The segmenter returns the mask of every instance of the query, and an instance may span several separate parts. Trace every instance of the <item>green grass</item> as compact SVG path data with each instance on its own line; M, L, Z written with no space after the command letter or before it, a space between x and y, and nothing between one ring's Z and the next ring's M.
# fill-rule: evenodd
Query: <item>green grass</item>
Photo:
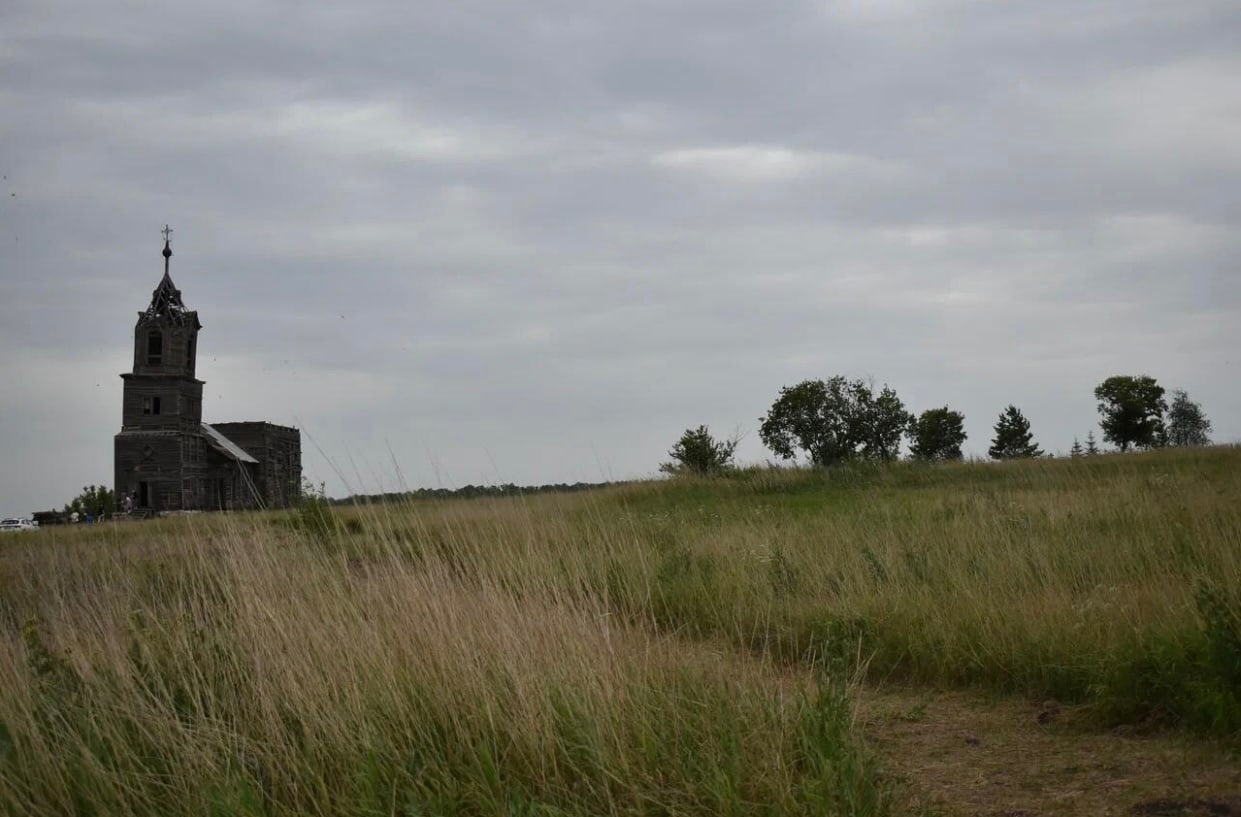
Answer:
M654 608L661 619L699 633L748 629L763 648L794 660L842 649L865 663L870 676L944 685L978 685L1089 704L1103 723L1160 723L1235 739L1241 731L1241 451L1224 449L993 465L862 467L822 473L741 472L725 484L638 488L620 501L641 522L660 557L642 584L656 588Z
M891 811L891 788L850 726L848 680L897 680L936 687L974 687L1080 704L1101 725L1136 724L1241 740L1241 449L1213 449L995 465L857 466L822 472L751 469L721 479L634 484L589 494L374 506L315 513L214 516L44 531L0 544L0 810L15 814L882 814Z

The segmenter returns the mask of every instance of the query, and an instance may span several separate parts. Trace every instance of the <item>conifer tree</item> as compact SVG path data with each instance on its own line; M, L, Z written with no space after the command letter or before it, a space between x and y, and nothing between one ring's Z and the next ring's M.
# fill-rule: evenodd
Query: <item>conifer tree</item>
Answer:
M1086 440L1086 448L1085 452L1087 456L1094 456L1100 453L1093 431L1092 429L1088 434Z
M1075 436L1070 452L1071 458L1080 458L1084 454L1082 446L1079 440Z
M1044 455L1041 448L1033 442L1029 422L1015 405L1010 404L1000 415L994 428L995 434L988 453L993 459L1002 460L1037 457Z

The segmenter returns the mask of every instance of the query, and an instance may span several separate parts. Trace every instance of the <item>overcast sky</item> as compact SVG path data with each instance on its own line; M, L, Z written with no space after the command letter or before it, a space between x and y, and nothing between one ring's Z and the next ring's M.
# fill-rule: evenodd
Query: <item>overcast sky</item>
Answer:
M203 322L199 366L207 422L265 419L302 428L305 473L333 494L420 486L591 481L648 476L687 426L743 434L742 461L766 460L756 427L782 385L839 374L889 383L915 412L947 404L967 415L967 453L984 454L998 413L1010 402L1024 409L1042 446L1060 452L1098 425L1092 388L1109 375L1146 373L1200 401L1221 441L1241 440L1241 12L1236 0L1087 2L614 0L305 3L256 0L181 3L3 0L0 16L0 514L62 505L85 483L108 483L134 323L162 273L160 227L173 225L173 277Z

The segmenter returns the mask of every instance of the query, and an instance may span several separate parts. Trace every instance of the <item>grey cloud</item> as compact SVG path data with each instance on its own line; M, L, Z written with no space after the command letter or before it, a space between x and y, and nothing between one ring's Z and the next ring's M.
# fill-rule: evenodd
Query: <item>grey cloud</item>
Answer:
M4 513L63 502L81 482L106 480L132 323L160 274L158 226L174 224L173 275L206 324L201 347L211 416L299 422L328 456L387 480L389 449L413 484L476 480L551 481L650 474L682 428L700 423L749 432L742 455L764 458L752 430L782 384L838 372L890 382L915 409L950 403L966 411L971 450L984 451L994 416L1008 401L1024 406L1044 447L1064 450L1095 423L1091 387L1113 372L1146 371L1202 400L1222 440L1241 437L1235 349L1241 345L1241 247L1234 231L1241 209L1241 63L1235 54L1241 16L1228 2L981 3L697 2L415 4L373 1L331 8L272 1L170 5L132 15L87 2L58 6L17 0L0 12L0 287L24 308L0 322L0 367L24 386L0 402L0 433L23 464L22 477L0 477ZM345 490L324 458L307 445L310 475Z

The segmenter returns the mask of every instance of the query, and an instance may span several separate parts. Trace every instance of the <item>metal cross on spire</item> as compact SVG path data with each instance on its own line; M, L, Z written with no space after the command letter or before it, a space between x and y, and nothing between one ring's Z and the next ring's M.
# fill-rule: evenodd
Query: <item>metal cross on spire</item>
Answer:
M170 246L170 237L173 231L170 227L166 224L161 232L165 239L165 246L163 249L162 254L165 260L165 277L169 276L169 263L172 253Z

